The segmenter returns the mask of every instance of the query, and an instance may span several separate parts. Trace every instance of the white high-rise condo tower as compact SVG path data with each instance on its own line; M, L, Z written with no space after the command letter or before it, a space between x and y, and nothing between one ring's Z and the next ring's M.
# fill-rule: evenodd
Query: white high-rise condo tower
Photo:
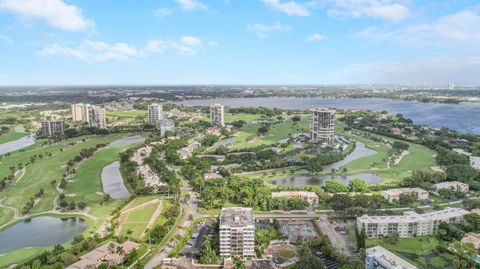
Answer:
M156 125L157 121L163 119L163 114L162 116L163 110L163 108L161 104L150 104L152 105L148 105L148 124L152 125Z
M59 120L46 120L42 122L41 129L42 135L49 136L59 135L63 135L64 133L64 122Z
M105 110L106 109L95 106L90 106L88 112L89 118L88 122L90 127L94 127L102 129L106 129L106 115Z
M310 130L311 140L313 143L332 144L334 139L335 119L335 110L326 108L317 108L311 110L311 117Z
M77 104L73 104L71 105L71 109L72 117L73 121L80 122L89 122L89 111L90 105L88 104L84 104L81 103Z
M233 208L222 208L220 216L220 256L225 257L239 256L242 257L254 257L255 254L254 250L255 240L254 238L255 234L255 228L252 208L235 207Z
M224 106L220 104L214 104L210 106L210 117L211 123L213 126L224 127Z

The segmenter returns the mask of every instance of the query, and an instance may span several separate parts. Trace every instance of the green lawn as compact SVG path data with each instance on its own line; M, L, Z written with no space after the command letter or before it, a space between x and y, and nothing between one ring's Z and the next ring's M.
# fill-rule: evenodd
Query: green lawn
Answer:
M127 135L112 134L107 136L99 137L83 137L86 139L83 143L80 138L67 141L74 142L74 145L66 145L65 141L59 145L55 145L48 148L48 152L52 153L51 157L44 156L42 159L38 158L34 163L27 167L25 175L17 182L6 190L2 192L2 196L7 198L2 203L16 208L21 211L30 198L42 188L44 189L44 195L36 204L30 213L38 213L47 211L53 209L53 202L58 193L56 190L56 184L50 184L54 180L58 183L62 177L66 167L66 162L71 159L76 155L84 148L92 147L99 143L108 143L118 139ZM26 157L27 152L14 154L6 158L2 158L2 162L8 162L12 160L19 161L18 156ZM35 152L47 151L47 150L38 150L38 148L33 150ZM59 148L63 148L63 152L60 152ZM28 156L32 153L29 151ZM2 169L5 169L2 164Z
M26 262L27 261L33 257L40 254L45 251L50 249L51 248L43 247L36 247L32 248L24 248L20 249L10 252L4 254L0 254L0 268L5 268L10 265L16 263Z
M436 247L441 244L437 238L433 237L419 237L415 238L401 238L398 243L394 244L390 244L383 240L379 239L373 239L367 240L367 247L370 247L379 245L393 252L402 257L411 263L421 268L426 268L427 266L425 256L436 252ZM433 265L437 268L446 268L445 266L452 260L448 258L448 254L441 253L440 255L432 259L429 264ZM418 258L407 258L404 253L412 255L418 255Z
M430 167L435 166L435 159L433 156L435 152L423 146L409 142L409 154L403 157L401 161L396 165L391 164L388 169L387 164L390 155L389 150L384 143L371 140L363 137L355 136L355 139L365 144L369 148L378 152L375 154L357 159L347 164L346 167L351 175L353 173L374 173L383 178L386 182L397 181L406 177L410 176L412 171L417 170L431 171ZM396 140L384 137L380 137L384 139L396 141Z
M147 111L145 110L129 110L125 111L107 111L107 117L122 118L134 118L139 117L146 118L147 116Z
M27 135L26 133L14 132L8 132L8 133L1 135L0 136L0 144L1 144L12 141L16 140L23 137Z
M125 219L121 221L121 235L127 235L127 231L130 230L132 231L131 237L141 239L141 236L145 229L148 223L158 206L158 203L153 204L148 205L128 213L128 215Z
M259 114L255 114L239 113L237 114L227 113L224 115L224 119L225 123L231 123L235 121L241 120L246 122L250 122L255 121L261 118L262 118L263 115Z
M286 249L283 249L278 252L279 256L285 259L290 259L296 256L296 253L294 251Z
M129 209L134 208L140 205L150 201L158 198L160 196L154 195L149 195L147 196L140 196L135 198L135 200L130 203L125 207L123 209L124 211Z
M7 208L0 207L0 226L7 223L14 217L14 211Z
M278 124L274 124L269 131L269 132L262 136L257 136L257 131L260 126L259 124L247 125L241 129L235 143L230 146L231 149L236 149L253 147L261 145L267 145L274 144L281 140L285 139L292 135L296 133L308 131L309 127L309 123L308 118L302 116L300 123L296 124L295 125L291 119L287 120Z

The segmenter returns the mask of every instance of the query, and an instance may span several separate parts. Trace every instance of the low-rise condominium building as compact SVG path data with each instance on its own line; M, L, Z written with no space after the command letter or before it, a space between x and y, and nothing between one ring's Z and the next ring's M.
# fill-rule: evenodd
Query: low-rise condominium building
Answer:
M376 238L389 235L389 234L398 233L401 238L411 238L417 236L425 236L434 234L441 222L452 223L460 221L464 215L469 214L469 212L461 208L444 208L446 209L421 214L411 211L404 212L404 215L376 216L363 215L363 216L357 218L357 226L359 230L364 229L368 238Z
M366 253L365 266L366 269L417 269L417 267L409 263L395 254L380 246L376 246L371 248L366 249Z
M401 195L406 195L404 194L410 195L414 194L417 198L417 200L424 200L428 199L429 195L428 191L424 190L420 188L394 188L396 189L392 189L386 190L381 192L381 194L384 198L390 202L398 201L399 200Z
M437 192L441 189L445 189L456 190L464 192L468 192L469 190L469 186L468 184L456 181L453 181L449 182L444 182L438 183L433 185L433 187L436 191Z
M273 192L271 193L272 199L283 199L296 198L304 200L308 202L310 206L314 206L318 205L319 199L319 198L315 192L303 191L281 191L279 192Z

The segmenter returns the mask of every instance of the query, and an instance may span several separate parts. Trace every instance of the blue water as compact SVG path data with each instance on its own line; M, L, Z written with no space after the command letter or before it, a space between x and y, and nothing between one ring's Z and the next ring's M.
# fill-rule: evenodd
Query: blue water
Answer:
M449 104L425 103L376 98L349 99L345 98L332 99L318 98L299 98L280 97L276 98L238 98L222 99L188 100L179 103L188 106L202 105L203 106L215 103L220 103L230 107L266 107L271 108L275 107L283 109L307 109L317 107L329 107L341 109L368 109L376 111L387 111L391 114L402 113L406 118L410 118L417 124L423 124L434 128L447 127L451 129L469 133L480 134L480 105L476 104Z
M78 217L70 218L58 218L46 216L40 216L19 223L1 232L0 233L0 253L4 253L25 247L48 246L53 246L67 242L83 232L88 227L88 223Z

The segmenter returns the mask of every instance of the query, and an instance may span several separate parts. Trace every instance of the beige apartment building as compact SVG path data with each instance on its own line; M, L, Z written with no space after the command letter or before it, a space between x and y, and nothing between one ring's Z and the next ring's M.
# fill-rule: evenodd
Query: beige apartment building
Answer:
M438 183L433 185L433 187L436 191L437 192L441 189L460 190L458 191L467 192L469 191L469 186L468 184L456 181L452 181L450 182L444 182Z
M210 116L211 124L212 126L223 127L225 126L224 121L224 106L220 104L214 104L210 106Z
M381 192L381 194L384 198L390 202L398 201L401 195L407 194L409 195L414 193L417 198L417 200L424 200L428 199L429 195L428 191L424 190L420 188L394 188L396 189L392 189L386 190Z
M469 212L461 208L445 208L445 209L437 211L421 214L411 211L404 212L404 215L388 216L374 216L364 215L357 218L357 226L359 230L364 229L368 238L376 238L394 233L398 233L401 238L409 238L417 236L425 236L433 234L437 229L439 224L443 222L452 223L460 221L464 215L469 214Z
M302 191L281 191L279 192L272 192L271 195L272 199L279 199L298 198L306 201L311 205L309 206L314 206L318 205L319 199L319 197L314 192Z

